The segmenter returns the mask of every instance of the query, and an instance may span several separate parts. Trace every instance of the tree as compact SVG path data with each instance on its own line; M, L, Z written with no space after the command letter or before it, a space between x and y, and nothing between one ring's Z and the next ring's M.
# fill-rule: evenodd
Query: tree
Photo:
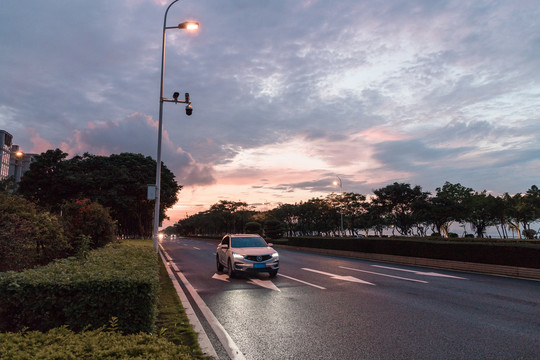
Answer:
M10 176L6 178L1 180L0 181L0 193L12 193L16 190L17 186L14 176Z
M147 200L147 185L155 182L155 174L156 162L150 157L130 153L114 154L108 157L86 154L67 160L68 155L58 149L50 150L37 156L35 162L30 165L30 170L23 175L18 191L22 195L53 212L59 213L61 205L70 199L81 199L86 198L98 203L110 209L111 216L117 221L118 231L121 235L136 236L150 236L152 229L152 223L154 208L154 200ZM166 217L165 210L173 206L178 198L178 193L182 187L177 184L173 175L163 163L162 165L160 212L160 221Z
M281 204L276 208L268 211L269 215L280 221L285 224L287 236L293 236L295 228L298 223L298 206L290 204Z
M483 238L487 227L490 226L495 225L497 221L497 211L496 207L498 206L496 198L491 195L486 195L485 190L484 192L471 195L468 206L468 210L466 213L465 220L471 224L472 228L476 233L476 237Z
M344 225L345 229L349 229L351 231L352 235L356 235L356 228L358 223L361 216L367 212L365 200L366 200L366 196L360 194L349 192L347 192L342 194L341 198L344 211Z
M437 232L443 235L448 238L448 228L453 221L464 221L467 217L467 211L469 211L469 202L474 190L463 186L460 183L452 184L446 181L442 188L436 188L437 193L436 196L429 199L429 220L435 227Z
M237 220L241 222L245 221L244 216L237 214L246 210L248 206L246 202L237 202L225 200L221 200L220 202L215 204L210 207L210 212L214 214L216 218L220 220L221 226L220 228L223 233L236 233L240 227ZM243 222L241 225L241 230L243 230Z
M535 221L537 219L534 201L531 202L532 196L523 196L520 192L511 197L508 193L505 193L503 197L506 207L506 221L509 227L517 232L519 239L522 239L521 229L525 230L530 228L530 223Z
M312 234L320 235L324 233L328 235L332 231L336 231L339 227L339 211L327 199L313 198L305 202L300 202L298 205L298 230L304 235L314 235Z
M86 247L93 249L104 246L109 243L115 241L115 224L109 214L109 211L101 205L88 199L74 199L64 203L62 207L62 221L66 235L70 240L72 247L77 251L85 250Z
M12 270L18 271L38 265L43 265L54 259L68 256L72 250L65 238L63 229L57 217L45 211L41 211L32 203L21 197L0 192L0 272Z
M68 155L59 149L54 150L49 150L36 156L30 165L29 170L25 172L21 178L17 192L29 200L46 209L52 212L59 212L62 202L74 195L71 189L67 175L67 164L65 160Z
M374 205L380 207L381 213L395 226L397 231L402 235L410 235L413 227L419 223L418 210L423 206L429 194L428 192L422 192L421 186L410 187L410 184L400 183L395 182L394 184L373 191L376 197L373 200Z
M278 239L282 237L283 236L284 226L279 220L275 219L270 219L265 222L264 227L264 231L265 235L272 239Z
M261 233L262 227L260 223L254 221L250 221L252 222L248 222L245 226L245 229L246 233L259 234Z
M368 235L368 230L372 228L377 236L382 236L384 229L390 225L390 221L386 215L384 210L382 206L372 202L366 205L366 211L358 220L358 227L365 230L365 234Z

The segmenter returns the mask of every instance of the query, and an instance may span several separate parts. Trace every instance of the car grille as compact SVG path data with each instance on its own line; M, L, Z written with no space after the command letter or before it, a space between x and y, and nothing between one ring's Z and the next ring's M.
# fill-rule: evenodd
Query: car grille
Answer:
M247 260L253 261L256 262L261 262L266 261L272 258L272 256L270 255L248 255L244 258Z

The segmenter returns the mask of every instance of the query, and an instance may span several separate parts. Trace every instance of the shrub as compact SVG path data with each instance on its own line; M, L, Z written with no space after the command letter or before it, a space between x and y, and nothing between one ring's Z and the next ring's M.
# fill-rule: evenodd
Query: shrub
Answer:
M122 245L116 245L89 252L88 257L83 260L72 258L58 260L46 266L18 273L12 272L0 273L0 331L18 331L26 327L32 330L44 331L64 325L75 331L80 331L86 328L98 328L107 324L112 317L117 317L119 329L124 333L152 332L154 328L159 282L157 260L155 252L152 248Z
M526 229L522 231L522 234L525 238L530 239L534 239L537 233L535 230L531 229Z
M64 327L53 329L46 333L35 331L26 331L19 333L0 333L0 358L17 360L30 359L42 360L57 359L143 359L147 360L170 359L197 359L197 355L192 355L189 347L176 345L163 338L142 333L130 335L125 335L112 331L107 331L103 328L95 330L76 333Z
M115 224L110 215L109 210L98 203L93 202L88 199L80 200L76 199L64 203L62 207L62 220L65 233L76 252L79 252L79 248L86 244L81 243L82 235L87 236L90 240L89 244L92 249L96 249L114 241L115 239Z
M66 256L71 249L65 237L57 217L47 212L38 211L34 204L19 196L4 193L0 193L0 272L11 270L18 271L38 265L43 265L54 259Z

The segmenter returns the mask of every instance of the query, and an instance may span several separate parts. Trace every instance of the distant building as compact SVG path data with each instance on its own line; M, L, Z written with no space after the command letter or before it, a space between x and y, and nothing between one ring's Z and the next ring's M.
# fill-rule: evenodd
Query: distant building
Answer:
M0 130L1 161L0 168L0 180L6 179L10 176L14 176L17 184L20 180L23 173L29 170L30 165L34 160L35 154L26 153L20 150L19 146L13 144L13 136L4 130Z
M13 136L4 130L0 130L0 149L1 153L0 156L1 163L0 164L0 180L6 179L9 175L10 169L11 149Z

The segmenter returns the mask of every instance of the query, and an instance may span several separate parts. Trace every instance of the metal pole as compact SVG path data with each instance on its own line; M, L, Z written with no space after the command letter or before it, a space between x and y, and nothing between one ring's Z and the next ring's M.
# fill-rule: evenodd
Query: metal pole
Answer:
M156 174L156 190L154 214L153 235L153 245L157 252L158 250L158 232L159 226L160 204L161 176L161 151L162 139L163 105L164 72L165 54L166 27L167 15L171 6L179 0L174 0L167 8L164 17L162 44L161 67L160 101L158 128L158 134Z
M343 222L343 207L341 204L340 209L340 221L341 219L340 228L340 235L343 236L344 229ZM340 177L336 175L339 181L340 190L341 198L343 194L342 184L342 181ZM340 199L343 201L343 198Z

